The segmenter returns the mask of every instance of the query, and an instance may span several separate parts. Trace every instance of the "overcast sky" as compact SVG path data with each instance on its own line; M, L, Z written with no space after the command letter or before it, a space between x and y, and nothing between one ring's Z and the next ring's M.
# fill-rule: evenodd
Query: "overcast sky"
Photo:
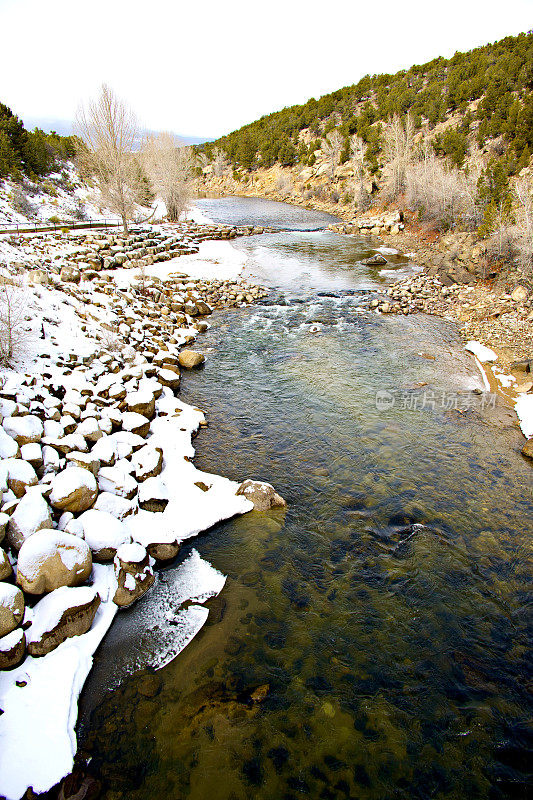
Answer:
M93 0L84 4L75 0L0 0L0 99L21 117L72 119L79 104L96 93L104 80L134 109L143 127L205 137L218 136L273 111L354 83L366 73L393 72L441 55L445 56L533 28L533 0L444 0L433 4L425 0L345 0L318 3L289 0L226 0L198 0L186 3L181 0Z

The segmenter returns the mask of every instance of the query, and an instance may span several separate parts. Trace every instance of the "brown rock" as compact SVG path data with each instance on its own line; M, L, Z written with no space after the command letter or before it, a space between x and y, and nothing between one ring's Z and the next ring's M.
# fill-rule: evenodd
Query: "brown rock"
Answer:
M243 495L254 504L254 509L258 511L266 511L276 507L284 507L287 505L285 500L281 496L275 492L274 488L268 483L250 480L246 480L241 484L236 493L238 495Z
M27 648L30 655L35 656L43 656L52 651L68 638L86 633L90 628L97 610L101 602L100 596L96 590L90 587L82 587L74 588L62 587L50 593L34 607L34 620L27 633ZM57 613L63 608L61 615L55 624L48 629L46 625L48 618L52 617L59 606Z
M180 366L187 369L191 369L201 364L205 361L205 357L202 353L189 349L185 349L180 352L178 358Z

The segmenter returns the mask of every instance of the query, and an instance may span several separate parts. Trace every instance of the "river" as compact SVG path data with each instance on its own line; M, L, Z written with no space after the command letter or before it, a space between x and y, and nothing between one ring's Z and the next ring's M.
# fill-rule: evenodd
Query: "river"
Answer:
M193 548L229 578L220 596L208 602L210 620L188 647L162 670L136 670L116 688L95 700L108 672L104 646L89 680L81 710L80 753L101 780L108 800L219 800L319 798L400 799L526 798L531 790L531 523L533 508L530 465L518 454L522 439L512 411L483 389L482 379L472 357L464 352L453 323L424 315L383 317L368 309L369 293L412 265L406 258L389 254L385 271L361 264L381 243L318 230L330 221L324 215L246 198L199 201L202 211L215 221L280 227L280 232L240 239L231 244L246 254L246 273L273 289L264 305L217 314L197 345L209 356L204 369L184 377L181 398L206 409L210 426L195 439L198 467L239 480L249 477L269 480L288 501L288 510L249 514L219 525L181 550L179 561ZM115 622L119 632L122 618L135 625L136 606Z

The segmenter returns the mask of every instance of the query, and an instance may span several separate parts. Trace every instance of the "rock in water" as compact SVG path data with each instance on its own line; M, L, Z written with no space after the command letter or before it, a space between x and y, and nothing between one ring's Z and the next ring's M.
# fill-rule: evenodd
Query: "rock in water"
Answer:
M155 576L151 567L149 556L145 548L137 543L123 545L118 549L114 562L114 567L118 585L113 599L116 605L123 607L130 605L145 594L155 581Z
M258 511L267 511L274 507L286 507L286 502L280 495L276 493L272 485L264 482L249 480L245 480L239 487L236 493L238 495L243 495L254 504L254 509Z
M200 352L189 349L185 349L179 353L178 359L180 366L187 369L191 369L205 362L205 356Z
M362 265L374 266L383 265L387 264L387 260L383 256L379 254L375 254L375 255L369 258L362 260Z

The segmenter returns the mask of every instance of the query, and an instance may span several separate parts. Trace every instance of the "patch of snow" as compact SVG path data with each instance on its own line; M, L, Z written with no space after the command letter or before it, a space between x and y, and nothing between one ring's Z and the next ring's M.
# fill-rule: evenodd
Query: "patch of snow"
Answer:
M533 437L533 395L529 394L522 394L515 403L515 410L518 416L522 432L527 439Z
M483 345L479 342L472 340L465 345L465 349L475 355L481 363L496 361L498 358L497 354L491 349Z
M49 654L40 658L27 657L19 667L8 672L0 672L0 706L4 712L0 717L0 794L10 800L19 800L30 786L37 793L45 792L72 771L77 745L75 729L78 711L78 697L92 665L93 655L109 628L118 608L108 597L108 572L113 573L113 568L100 566L100 570L96 572L95 590L99 592L103 601L96 614L91 630L82 636L70 638ZM17 686L17 682L25 682L25 686ZM20 768L24 758L24 769ZM26 759L24 754L32 755Z

